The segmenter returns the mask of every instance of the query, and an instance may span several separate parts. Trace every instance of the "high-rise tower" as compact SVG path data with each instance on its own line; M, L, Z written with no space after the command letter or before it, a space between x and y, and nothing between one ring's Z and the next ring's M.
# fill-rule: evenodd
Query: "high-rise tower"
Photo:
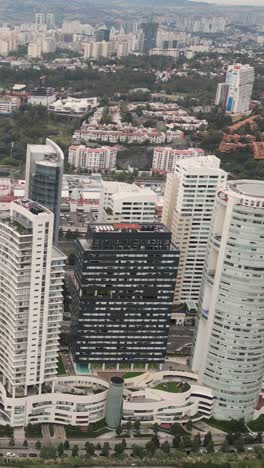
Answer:
M226 173L220 167L220 160L214 156L201 156L177 161L174 174L168 174L166 185L162 221L172 233L172 242L180 249L180 260L175 293L175 303L183 303L190 300L196 302L198 301L202 278L203 269L206 256L208 240L214 205L218 185L226 181Z
M35 202L26 199L11 203L10 212L4 213L0 216L0 376L8 391L13 397L27 395L29 389L37 386L40 393L42 384L51 381L57 375L57 358L59 342L60 323L62 319L62 286L64 270L64 255L52 246L53 228L53 214L47 209Z
M199 372L199 381L213 389L215 397L214 416L219 419L243 418L247 421L253 418L264 374L264 355L263 351L264 341L264 182L258 181L241 180L232 182L218 190L214 212L199 304L199 318L192 358L192 367L195 372Z
M57 243L59 234L60 216L60 208L63 173L64 161L64 154L58 145L47 138L45 145L28 145L27 149L26 172L26 181L25 196L41 204L52 211L54 214L54 242Z
M218 85L215 104L218 105L224 105L226 113L238 114L247 112L250 108L250 104L254 80L254 68L246 63L245 65L237 63L228 67L225 83L221 83Z
M171 242L171 234L164 225L158 224L90 224L86 239L78 239L74 281L72 299L72 351L74 359L77 364L101 363L105 365L126 363L154 363L161 364L165 358L171 314L179 257L179 252Z
M150 50L156 47L157 36L158 28L158 23L155 23L151 21L152 22L147 22L142 24L142 28L144 36L143 45L143 53L147 54Z

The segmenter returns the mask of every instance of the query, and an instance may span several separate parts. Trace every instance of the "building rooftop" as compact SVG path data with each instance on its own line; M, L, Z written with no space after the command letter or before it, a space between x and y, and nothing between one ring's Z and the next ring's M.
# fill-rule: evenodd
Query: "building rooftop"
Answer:
M235 191L243 195L246 195L259 198L259 197L264 198L264 181L250 180L243 180L241 181L237 181L236 183L230 184L230 188Z
M17 205L21 206L29 211L36 216L42 213L52 214L50 213L52 212L38 203L34 201L26 199L21 199L14 202Z
M145 224L127 223L114 223L112 224L93 224L89 225L89 231L98 233L117 232L165 232L169 232L166 226L162 224L158 223Z

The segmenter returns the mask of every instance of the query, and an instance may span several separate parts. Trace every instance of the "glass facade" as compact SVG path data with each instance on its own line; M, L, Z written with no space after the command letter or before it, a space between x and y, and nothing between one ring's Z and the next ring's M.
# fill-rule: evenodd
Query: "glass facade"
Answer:
M97 233L92 227L86 239L78 239L77 244L77 256L72 294L72 351L75 362L87 362L120 363L124 361L134 363L163 362L165 358L173 298L179 258L179 252L171 243L171 235L163 225L148 226L130 224L140 229L108 231L112 225L104 225L102 232L99 224ZM155 230L157 226L162 226L161 230Z

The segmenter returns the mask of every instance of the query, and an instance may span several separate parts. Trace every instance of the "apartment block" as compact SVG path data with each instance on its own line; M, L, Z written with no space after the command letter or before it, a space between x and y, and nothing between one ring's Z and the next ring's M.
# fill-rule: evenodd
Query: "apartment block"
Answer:
M168 174L166 183L162 221L172 233L172 241L179 249L181 253L177 283L175 293L175 303L182 303L191 300L197 303L201 286L203 269L206 256L208 240L214 205L218 185L226 181L226 173L220 167L220 160L214 156L201 156L198 158L192 158L185 160L178 161L174 174Z
M68 163L75 168L80 169L86 169L90 171L97 172L101 172L114 170L116 167L117 147L108 147L104 146L99 148L90 148L83 145L77 146L73 145L69 148Z
M175 171L176 165L179 160L197 157L204 155L204 151L200 148L190 148L186 150L181 150L175 149L168 147L158 147L154 149L152 168L152 173L160 173L162 174Z

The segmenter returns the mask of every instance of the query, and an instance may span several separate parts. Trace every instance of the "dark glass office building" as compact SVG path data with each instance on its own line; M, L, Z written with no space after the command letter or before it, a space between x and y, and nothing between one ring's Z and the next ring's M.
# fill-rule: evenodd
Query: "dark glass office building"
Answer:
M54 242L56 243L58 239L60 223L60 212L61 196L64 162L64 156L62 150L52 141L47 139L46 145L28 145L27 150L26 177L26 197L39 203L49 209L54 213Z
M94 224L89 226L86 238L76 240L77 256L72 291L72 352L74 361L79 364L100 363L106 365L112 363L116 364L124 362L135 363L162 363L165 358L172 306L179 260L179 252L171 242L171 234L163 224Z
M142 29L144 34L143 45L143 53L147 53L152 49L156 47L157 37L158 27L158 23L151 22L147 22L142 24Z
M95 34L96 38L96 42L100 42L104 41L109 42L110 40L110 30L108 29L98 29Z

